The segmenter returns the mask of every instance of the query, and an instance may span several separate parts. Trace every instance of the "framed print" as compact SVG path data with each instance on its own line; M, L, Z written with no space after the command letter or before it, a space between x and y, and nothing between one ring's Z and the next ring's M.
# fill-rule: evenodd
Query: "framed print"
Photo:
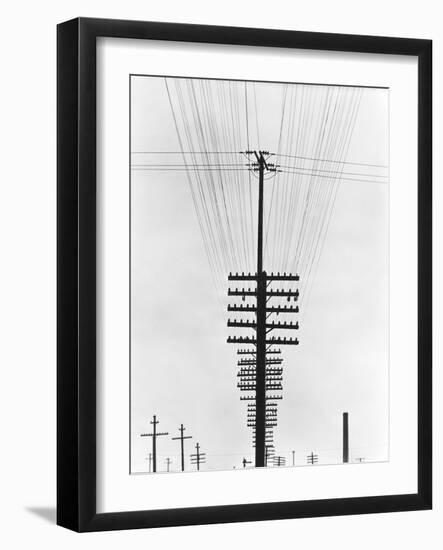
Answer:
M431 129L431 41L425 40L79 18L58 26L58 524L77 531L89 531L430 509L432 504L431 249Z

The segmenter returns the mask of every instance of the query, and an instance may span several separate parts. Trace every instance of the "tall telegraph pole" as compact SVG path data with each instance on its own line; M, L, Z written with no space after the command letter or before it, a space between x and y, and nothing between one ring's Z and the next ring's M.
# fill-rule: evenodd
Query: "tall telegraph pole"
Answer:
M254 152L259 165L259 188L258 211L258 237L257 260L257 311L256 309L257 327L256 400L255 450L255 460L257 468L265 466L265 432L266 398L265 383L266 340L266 274L263 270L263 224L264 180L264 171L268 166L261 151L259 155Z
M252 371L241 371L240 375L246 384L239 384L241 391L253 391L256 395L241 397L242 400L255 401L255 421L253 425L255 436L255 467L262 467L266 465L266 445L273 439L267 431L267 401L281 399L281 395L266 395L266 391L282 391L280 372L276 372L273 364L280 364L281 360L267 360L267 354L280 353L280 350L271 350L272 345L298 345L298 338L267 337L268 333L275 329L298 329L298 323L276 322L269 321L269 317L275 313L298 313L298 307L267 305L271 297L287 297L288 301L292 298L297 302L299 290L267 289L272 281L299 281L298 275L274 273L268 275L263 267L263 221L265 172L277 172L277 167L266 160L272 155L267 151L245 151L247 158L255 157L256 161L249 164L250 168L258 174L259 185L258 202L257 269L256 274L229 274L228 281L249 281L257 283L255 289L228 289L228 296L241 296L243 301L248 297L256 298L256 305L228 305L228 311L255 313L255 320L228 320L228 327L253 328L256 332L256 337L228 337L228 343L251 344L256 348L238 350L238 354L251 354L253 359L241 364L251 366Z

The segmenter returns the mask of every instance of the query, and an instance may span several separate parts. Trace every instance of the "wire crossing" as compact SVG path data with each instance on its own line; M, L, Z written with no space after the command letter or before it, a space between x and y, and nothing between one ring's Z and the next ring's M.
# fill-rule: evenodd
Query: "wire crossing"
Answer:
M265 102L263 95L272 84L217 80L164 78L165 88L178 143L169 150L147 151L139 149L132 152L132 175L139 178L154 172L164 172L178 177L182 174L187 182L208 262L218 296L223 296L226 273L243 271L255 273L256 264L255 250L258 221L257 212L258 186L252 184L259 174L253 171L251 163L259 163L246 152L260 149L264 134L269 135L270 156L267 160L273 170L265 170L264 179L269 181L264 193L263 256L268 271L298 273L300 277L301 304L305 315L318 263L327 238L339 185L385 185L389 182L387 164L349 159L348 154L364 90L340 86L282 85L271 110Z

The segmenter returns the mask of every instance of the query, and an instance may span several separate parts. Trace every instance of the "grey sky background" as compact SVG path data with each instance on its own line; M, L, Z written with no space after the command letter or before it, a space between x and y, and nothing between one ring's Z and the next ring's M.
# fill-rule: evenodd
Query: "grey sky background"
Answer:
M185 172L131 171L131 177L131 472L147 472L147 455L151 450L151 438L141 438L139 434L151 431L150 421L155 413L160 421L158 429L170 433L158 439L158 470L166 470L166 457L173 459L171 470L179 469L179 443L170 439L179 435L178 428L182 422L193 439L186 441L186 453L194 452L194 443L199 442L208 462L202 469L240 469L243 456L252 461L251 431L246 426L246 402L239 401L236 346L226 344L226 337L233 332L226 328L227 272L224 293L214 283L206 256ZM297 466L306 464L306 455L313 450L323 464L341 462L342 412L349 412L351 461L363 456L366 461L381 461L389 458L388 210L388 184L343 181L339 186L323 250L300 318L299 347L283 347L283 400L278 402L278 425L274 432L276 454L285 456L290 465L295 450ZM178 151L180 148L163 77L132 76L131 81L131 151ZM389 90L364 88L346 161L388 166L388 124ZM259 134L266 136L268 143L252 143L252 148L276 149L281 111L282 84L256 83Z

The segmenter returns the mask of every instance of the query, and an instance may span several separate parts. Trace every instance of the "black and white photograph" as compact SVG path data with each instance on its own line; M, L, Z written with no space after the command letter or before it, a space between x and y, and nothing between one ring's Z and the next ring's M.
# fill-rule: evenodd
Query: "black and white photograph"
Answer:
M130 144L130 260L130 381L129 472L134 475L257 468L321 467L390 461L389 405L389 88L286 82L224 80L144 74L129 75Z
M412 6L378 0L363 5L348 0L300 2L169 0L158 2L82 0L24 2L4 4L2 114L2 271L1 275L2 359L1 548L59 550L135 549L180 550L435 550L441 538L443 487L434 473L441 461L443 409L440 405L443 296L438 287L443 278L443 216L442 109L432 101L443 94L443 30L438 2L426 0Z

